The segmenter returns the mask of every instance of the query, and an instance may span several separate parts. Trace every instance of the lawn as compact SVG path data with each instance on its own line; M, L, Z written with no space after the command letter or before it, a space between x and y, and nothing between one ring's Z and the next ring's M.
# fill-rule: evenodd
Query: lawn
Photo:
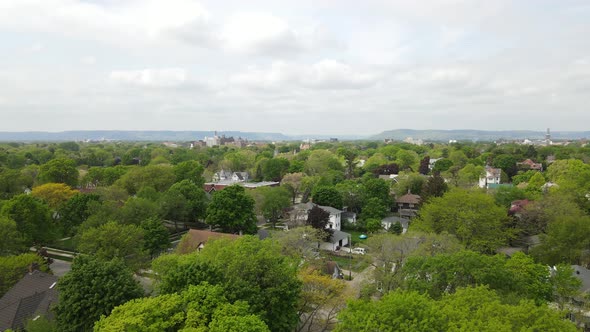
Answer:
M366 244L367 240L368 239L359 239L359 235L367 233L355 230L350 230L344 229L341 231L351 234L352 248L364 244ZM371 236L370 234L369 237Z
M74 240L73 237L69 237L71 238L61 239L63 240L58 240L49 246L49 247L68 251L75 251L76 249L76 245Z
M365 255L352 255L352 261L350 256L339 256L331 254L327 254L326 257L327 258L337 262L341 269L350 269L354 272L361 272L369 266L370 258Z

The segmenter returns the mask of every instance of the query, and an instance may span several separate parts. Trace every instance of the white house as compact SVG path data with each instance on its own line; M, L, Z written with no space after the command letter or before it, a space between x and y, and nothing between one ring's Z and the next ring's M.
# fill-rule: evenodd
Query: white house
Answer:
M487 188L489 184L500 184L501 180L501 169L497 168L493 168L489 166L485 166L485 177L480 177L479 182L479 187L482 188Z
M295 224L299 225L303 225L306 223L309 212L314 206L316 206L329 213L330 215L326 228L340 231L341 227L342 211L338 209L332 207L326 206L322 206L309 202L307 203L302 203L294 205L291 214L291 219Z

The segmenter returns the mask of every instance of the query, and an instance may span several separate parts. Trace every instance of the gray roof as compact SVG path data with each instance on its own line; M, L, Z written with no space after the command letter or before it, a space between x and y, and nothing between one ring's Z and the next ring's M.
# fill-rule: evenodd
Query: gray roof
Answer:
M589 270L584 267L577 265L572 265L574 275L582 281L582 286L581 288L582 292L590 292L590 270Z
M348 239L351 235L348 233L337 230L333 230L333 232L330 238L330 242L332 243L336 243L340 241L341 240Z
M56 286L58 279L57 277L40 271L33 271L32 273L28 273L0 299L0 332L9 329L22 329L27 319L33 318L37 315L45 315L51 318L50 306L57 303L58 299L58 292Z
M339 214L344 212L340 210L329 206L323 206L310 202L306 202L308 203L302 203L294 205L294 209L301 210L305 209L306 210L310 210L315 206L317 206L323 210L331 214Z

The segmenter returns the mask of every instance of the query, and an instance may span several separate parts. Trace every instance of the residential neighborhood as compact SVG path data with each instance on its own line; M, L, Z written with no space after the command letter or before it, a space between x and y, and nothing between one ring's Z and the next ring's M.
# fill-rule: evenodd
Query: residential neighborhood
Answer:
M590 263L590 157L586 146L525 148L487 143L426 143L419 145L402 142L333 142L317 142L306 150L297 143L269 143L261 147L196 147L189 142L104 144L102 148L89 143L0 144L0 177L2 226L0 320L2 330L34 329L38 325L52 331L92 329L99 331L114 324L135 324L140 330L149 326L131 322L126 314L176 294L179 308L187 305L179 299L193 291L221 292L223 301L242 300L250 306L235 317L255 313L257 322L272 331L299 330L342 330L352 313L347 301L373 301L376 306L399 292L416 291L437 306L465 291L531 301L557 324L587 330L590 325L588 280ZM113 285L110 278L117 278L117 296L106 302L80 298L78 292L108 292L101 285ZM294 310L267 311L268 302L278 303ZM264 298L241 289L266 289ZM535 292L525 291L530 283L542 281ZM563 157L548 164L544 156L559 154ZM279 296L279 289L287 284L290 296ZM517 303L507 303L505 310L520 310ZM446 278L434 283L425 273ZM474 265L453 265L454 260ZM178 326L190 324L186 316ZM527 276L516 273L525 268ZM490 272L482 267L495 266Z

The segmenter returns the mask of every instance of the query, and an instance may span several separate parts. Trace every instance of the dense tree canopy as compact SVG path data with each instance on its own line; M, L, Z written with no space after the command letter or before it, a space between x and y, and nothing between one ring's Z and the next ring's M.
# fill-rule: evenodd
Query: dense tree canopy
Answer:
M74 260L71 271L59 280L58 284L59 294L59 302L55 309L56 317L60 331L91 331L95 321L100 319L101 315L109 315L112 309L128 301L143 295L143 291L130 272L121 260L103 261L87 256L79 256Z
M347 308L340 313L336 331L485 331L504 332L529 330L534 331L577 331L576 327L572 322L568 321L557 312L545 306L538 306L531 302L523 301L515 305L503 304L495 292L484 287L459 289L456 293L444 297L440 300L434 300L425 295L415 292L399 291L391 292L378 301L359 300L351 302Z
M2 207L1 214L15 221L17 229L22 236L27 245L34 245L46 244L57 238L57 231L51 217L49 208L46 204L31 196L23 194L23 195L16 196L7 202Z
M512 233L506 226L507 220L506 210L496 205L492 197L480 192L455 189L440 197L434 198L422 206L419 219L417 223L429 230L439 233L444 231L455 235L467 248L483 252L492 252L499 247L506 244Z
M41 165L38 178L43 183L64 183L74 188L78 183L79 173L76 167L76 161L69 159L53 159L45 164Z
M295 309L300 291L300 284L296 274L297 268L293 261L281 255L281 249L278 243L269 240L261 241L254 237L245 236L236 240L222 239L208 242L206 246L200 252L184 256L180 255L174 255L162 256L154 262L153 268L161 277L159 289L165 293L178 292L192 285L197 285L204 281L221 286L227 299L231 302L240 300L245 301L249 304L253 314L259 315L272 331L286 331L294 328L298 320L297 313Z
M232 185L214 193L211 201L207 209L207 213L206 222L214 227L219 227L223 232L230 233L235 233L242 232L246 234L254 234L257 230L256 224L257 220L254 211L255 203L253 199L245 193L245 189L241 186L237 185Z

